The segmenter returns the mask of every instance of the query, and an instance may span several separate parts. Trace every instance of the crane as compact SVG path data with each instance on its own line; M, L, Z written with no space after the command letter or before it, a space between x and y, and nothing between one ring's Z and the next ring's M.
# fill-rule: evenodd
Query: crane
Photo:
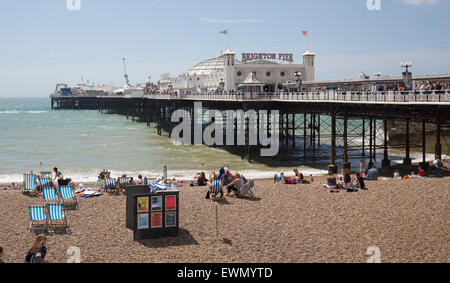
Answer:
M129 86L129 79L126 69L126 65L125 60L127 59L123 58L122 57L124 70L124 75L126 82L126 86Z

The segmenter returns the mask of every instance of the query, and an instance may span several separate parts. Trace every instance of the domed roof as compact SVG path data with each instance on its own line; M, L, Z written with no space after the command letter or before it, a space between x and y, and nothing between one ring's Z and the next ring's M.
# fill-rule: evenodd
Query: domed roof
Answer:
M224 71L224 65L225 65L223 56L221 56L221 57L209 59L201 62L190 69L184 74L186 74L191 76L196 75L209 75L215 73L223 73Z
M195 75L199 76L215 74L217 73L222 74L224 73L225 62L224 57L225 54L219 57L206 60L201 62L190 69L183 74L186 75L193 76ZM240 61L236 60L234 61L237 63Z

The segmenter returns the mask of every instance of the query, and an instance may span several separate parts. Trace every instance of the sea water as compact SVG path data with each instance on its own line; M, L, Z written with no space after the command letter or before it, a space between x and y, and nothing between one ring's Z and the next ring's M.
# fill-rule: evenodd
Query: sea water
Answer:
M234 172L239 172L250 178L270 178L281 172L292 173L292 165L299 168L305 175L326 173L328 162L324 160L314 162L300 158L288 167L280 166L279 162L250 163L240 157L223 149L216 149L205 146L184 146L174 144L166 133L158 137L155 127L147 127L145 123L134 122L121 115L100 114L97 110L52 110L50 106L50 98L0 98L0 183L18 182L23 180L23 173L49 171L57 166L66 177L78 182L95 182L100 171L104 169L111 171L114 177L124 174L131 176L143 175L152 178L162 176L162 167L167 165L169 177L191 178L198 172L205 171L208 177L210 172L217 171L224 165ZM357 166L358 160L352 160L353 165ZM379 162L383 159L380 155Z

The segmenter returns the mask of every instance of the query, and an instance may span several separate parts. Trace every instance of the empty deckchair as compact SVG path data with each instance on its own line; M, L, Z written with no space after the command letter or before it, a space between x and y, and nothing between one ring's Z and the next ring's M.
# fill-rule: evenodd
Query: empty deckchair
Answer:
M33 174L24 174L24 180L22 193L25 194L29 193L33 194L36 194L36 176Z
M211 183L210 190L209 189L211 201L218 199L218 194L222 192L223 184L221 179L214 179L210 181L212 182Z
M59 203L55 204L48 204L49 224L50 227L52 231L53 232L57 231L55 230L61 228L61 230L66 231L69 227L65 214L64 208L62 203Z
M29 229L34 232L40 234L44 233L47 228L47 219L45 211L45 206L31 206L29 207L30 215L30 224Z
M51 179L52 178L44 178L42 177L38 180L40 181L40 185L42 189L45 188L51 188L53 187L53 183Z
M103 190L108 191L115 191L117 190L117 186L116 181L112 178L105 178L105 189Z
M68 206L75 207L73 208L78 207L78 203L76 198L71 187L72 186L63 186L59 188L60 190L60 194L63 201L63 203L66 207Z
M56 189L52 187L53 188L44 188L43 191L43 195L45 202L47 202L58 201L58 197L56 193Z

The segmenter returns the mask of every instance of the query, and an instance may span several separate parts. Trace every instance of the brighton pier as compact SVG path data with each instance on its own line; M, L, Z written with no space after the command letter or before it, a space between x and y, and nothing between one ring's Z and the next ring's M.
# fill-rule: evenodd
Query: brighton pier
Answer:
M294 156L293 152L302 152L302 158L315 160L321 158L329 159L329 172L337 172L340 164L342 170L350 170L349 155L365 157L369 157L371 162L375 160L377 151L381 150L384 154L382 162L383 168L390 168L389 150L394 147L389 145L389 122L404 123L404 128L395 130L403 132L404 142L396 147L404 150L403 164L407 165L411 164L410 124L422 124L422 137L423 166L427 166L426 153L426 129L432 127L435 138L434 152L436 157L442 157L441 133L450 128L450 91L404 92L391 91L381 92L340 92L331 90L321 92L271 93L211 94L196 95L180 94L151 94L138 98L123 96L99 96L95 97L51 95L51 109L70 109L97 110L102 113L120 114L137 121L146 122L148 126L155 125L160 136L165 132L170 135L177 123L173 123L171 117L174 111L182 109L194 117L194 104L201 101L204 110L213 109L220 111L241 110L245 112L249 110L270 112L279 110L279 120L277 126L268 118L266 128L268 132L276 126L279 130L279 153L275 158L281 162L287 161ZM232 147L230 150L239 154L251 161L257 158L258 146L248 143L250 132L246 127L246 145ZM237 125L235 119L233 127L236 138ZM197 121L191 120L193 130ZM339 159L342 163L338 164Z

